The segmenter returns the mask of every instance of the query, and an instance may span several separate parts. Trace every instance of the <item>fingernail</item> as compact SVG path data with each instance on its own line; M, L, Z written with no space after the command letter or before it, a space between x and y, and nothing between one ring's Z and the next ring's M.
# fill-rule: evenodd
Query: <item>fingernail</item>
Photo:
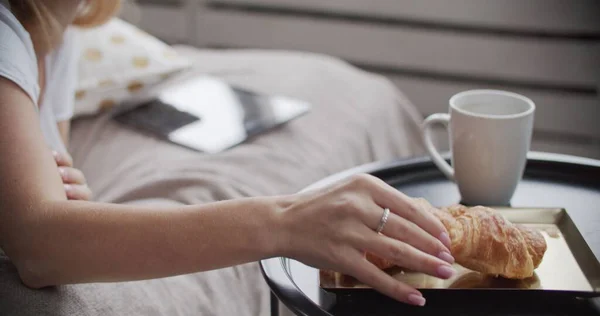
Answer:
M419 306L424 306L426 301L424 297L420 295L416 294L410 294L408 297L408 301L412 304Z
M450 251L451 245L451 241L449 236L448 233L444 232L440 235L440 240Z
M66 192L70 192L72 190L72 186L68 184L64 184L64 188Z
M438 258L447 262L450 264L452 264L455 262L455 258L449 253L445 251L442 251L438 256Z
M442 278L447 279L451 277L455 274L455 270L450 266L446 265L440 265L442 266L438 267L437 272L438 276Z

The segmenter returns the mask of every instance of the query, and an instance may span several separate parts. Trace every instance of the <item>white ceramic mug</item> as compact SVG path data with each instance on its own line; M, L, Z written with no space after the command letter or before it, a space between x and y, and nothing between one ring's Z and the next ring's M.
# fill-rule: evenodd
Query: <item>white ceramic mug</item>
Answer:
M448 178L456 183L461 195L461 202L466 204L495 206L508 205L523 174L531 141L535 108L534 102L525 96L505 91L491 90L471 90L455 94L449 101L449 114L433 114L425 119L422 128L425 145L435 164ZM431 127L435 124L442 124L448 127L452 167L442 158L432 142Z

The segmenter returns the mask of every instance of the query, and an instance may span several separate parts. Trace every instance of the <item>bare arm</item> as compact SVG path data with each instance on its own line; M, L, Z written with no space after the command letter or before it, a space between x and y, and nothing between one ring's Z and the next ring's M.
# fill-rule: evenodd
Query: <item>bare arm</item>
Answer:
M219 268L274 256L290 257L314 266L348 274L384 293L401 301L419 305L425 304L425 299L418 290L393 278L365 259L365 252L388 259L400 266L446 279L454 275L447 231L432 213L379 179L366 175L358 176L329 188L286 197L251 198L202 205L171 208L139 207L67 200L55 162L43 141L33 104L21 90L6 80L0 78L0 246L15 264L24 283L32 287L71 283L131 280L161 277ZM389 208L391 212L385 227L380 234L376 232L384 207Z
M18 266L22 277L30 286L38 287L56 284L131 280L154 278L209 270L258 260L275 255L273 230L268 229L274 222L274 214L277 204L272 200L258 198L208 204L204 206L186 206L170 209L154 207L138 207L77 201L45 202L45 214L25 220L20 227L32 231L21 238L21 249L27 249L27 255L21 258Z
M0 175L0 235L0 246L15 263L24 282L33 287L69 283L129 280L167 276L211 269L257 260L271 255L275 251L272 224L279 206L272 198L242 200L168 209L164 208L139 207L76 201L67 201L55 163L42 138L33 104L19 88L5 79L0 79Z

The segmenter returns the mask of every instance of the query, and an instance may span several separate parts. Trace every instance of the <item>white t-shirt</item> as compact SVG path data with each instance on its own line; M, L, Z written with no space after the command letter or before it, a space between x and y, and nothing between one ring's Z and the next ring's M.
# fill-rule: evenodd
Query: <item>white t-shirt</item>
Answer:
M40 88L38 84L38 64L31 39L27 31L10 11L6 1L0 1L0 75L12 81L25 91L39 111L41 128L48 146L59 152L66 152L67 148L63 142L57 126L57 122L70 119L73 115L74 93L77 77L77 62L79 54L75 44L75 38L73 29L67 29L62 44L45 57L45 71L46 79L44 93L38 108L38 102L40 94Z

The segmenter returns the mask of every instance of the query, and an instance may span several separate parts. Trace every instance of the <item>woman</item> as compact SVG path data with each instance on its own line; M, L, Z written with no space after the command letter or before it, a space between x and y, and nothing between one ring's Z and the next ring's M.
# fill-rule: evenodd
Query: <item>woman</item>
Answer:
M242 198L198 205L166 207L115 204L89 201L91 194L82 172L74 168L66 148L73 94L75 66L68 30L69 25L94 26L106 21L117 9L119 1L95 0L10 0L0 4L0 38L7 39L0 47L0 153L0 247L15 265L23 283L34 289L53 285L150 279L211 270L278 256L290 257L316 267L331 269L351 275L397 300L416 305L425 305L425 299L419 291L392 278L364 259L364 252L370 252L406 267L442 278L451 278L453 259L448 250L449 238L442 224L410 198L372 176L360 175L325 189L298 194ZM385 208L391 211L389 217L384 216Z

